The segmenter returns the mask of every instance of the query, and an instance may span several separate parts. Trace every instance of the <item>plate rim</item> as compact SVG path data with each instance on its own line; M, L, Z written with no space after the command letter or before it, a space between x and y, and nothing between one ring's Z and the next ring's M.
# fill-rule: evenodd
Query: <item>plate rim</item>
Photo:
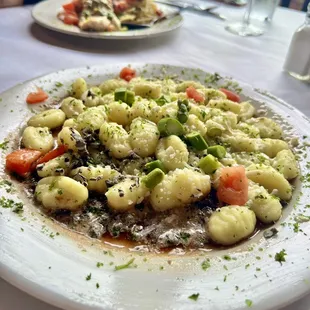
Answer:
M76 32L60 28L54 27L41 21L41 20L37 18L36 14L36 10L43 5L48 2L52 2L54 0L46 0L36 3L31 11L31 15L33 19L36 23L42 27L50 30L56 32L70 36L86 38L91 39L116 40L137 40L150 38L154 38L158 36L167 35L172 32L182 27L184 22L184 18L181 12L172 18L180 18L179 22L163 31L153 33L133 35L131 36L122 35L117 36L109 35L105 35L104 33L94 32L86 32L82 31Z
M44 77L46 77L52 74L57 74L61 72L76 71L85 69L100 68L121 66L125 64L118 64L105 65L81 67L75 68L71 68L55 71L41 75L41 76L33 78L18 84L6 90L0 94L0 96L5 93L9 92L15 89L15 88L24 87L24 85L32 82ZM3 276L1 271L1 276L8 282L12 284L25 292L29 293L29 291L24 289L18 285L16 285L16 281L14 281L14 276L18 275L20 277L18 273L11 268L12 274L7 270L7 275ZM296 300L309 293L310 289L300 289L296 295L292 298L283 303L279 304L279 306L284 306L290 304ZM301 118L302 116L304 120L310 123L309 118L303 113L299 110L293 106L278 98L273 96L275 98L271 99L280 102L286 106L291 108L294 112L292 113L298 113ZM40 285L27 279L23 279L35 285L40 286L41 295L50 294L59 295L54 293L56 292L51 291L48 287ZM175 68L192 69L201 69L190 67L185 67L176 65L162 64L149 64L152 66L163 66ZM84 304L77 303L75 306L82 307L79 309L96 309L92 306L88 306ZM257 92L254 87L248 84L238 80L235 80L240 83L242 87L249 86L253 91ZM40 296L30 292L31 295L40 299L46 302L50 303L45 297L40 297ZM72 300L65 296L61 295L63 302L68 302L69 299L72 303ZM0 262L0 272L3 267L9 267ZM146 63L132 63L133 67L135 65L140 66ZM62 303L58 305L54 303L54 299L51 304L58 306L63 307ZM208 72L205 68L201 70L205 73ZM265 94L269 94L268 92Z

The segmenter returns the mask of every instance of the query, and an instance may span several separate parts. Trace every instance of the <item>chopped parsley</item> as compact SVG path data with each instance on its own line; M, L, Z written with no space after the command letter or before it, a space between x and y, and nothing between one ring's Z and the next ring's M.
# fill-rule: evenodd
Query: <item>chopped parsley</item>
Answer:
M97 262L96 267L97 265L97 268L103 267L104 264L101 262Z
M196 301L197 301L198 298L200 294L198 293L194 294L193 294L188 297L188 299L190 299Z
M18 213L18 214L22 212L23 208L23 204L20 202L18 202L18 203L11 199L8 199L4 197L1 197L0 200L0 206L3 208L9 208L13 209L13 212Z
M11 193L13 189L12 188L12 182L11 182L7 180L4 180L0 181L0 187L6 189L4 190L8 193Z
M223 258L225 260L230 261L232 258L228 255L224 255Z
M160 270L164 270L164 267L162 266L159 267Z
M246 298L245 303L247 306L247 307L251 307L253 303L251 300L247 299Z
M99 283L96 283L96 287L98 290L100 286Z
M87 275L85 279L87 280L85 281L87 281L91 280L92 274L91 273Z
M23 204L21 203L16 203L15 207L13 207L12 211L15 213L19 214L23 213L24 209L23 211Z
M305 216L307 215L299 214L301 215L297 215L295 218L295 220L297 223L301 223L310 221L310 216Z
M207 259L205 260L201 263L202 270L203 269L205 271L209 268L211 267L210 261L211 260Z
M299 224L300 223L296 222L293 224L294 230L295 233L299 232Z
M133 259L130 259L127 263L120 265L115 266L115 269L114 270L116 271L128 268L130 268L130 267L133 263L135 259L136 258L131 258Z
M0 149L5 150L9 149L8 148L7 143L8 145L9 141L5 141L1 143L0 144Z
M55 85L57 87L62 87L64 85L60 82L56 82Z
M275 261L278 261L282 266L282 262L286 262L285 256L287 255L286 251L283 249L278 253L276 253L274 257Z

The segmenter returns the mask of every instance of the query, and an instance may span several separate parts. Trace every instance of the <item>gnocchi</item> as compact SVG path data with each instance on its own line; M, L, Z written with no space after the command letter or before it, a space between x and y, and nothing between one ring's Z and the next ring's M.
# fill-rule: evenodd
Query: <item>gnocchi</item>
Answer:
M30 118L22 134L20 147L6 156L6 170L17 174L26 179L25 184L29 187L35 179L35 198L49 215L78 231L92 237L100 238L109 235L115 238L123 236L157 251L164 247L182 246L186 248L202 248L210 242L225 246L233 245L248 238L255 232L256 224L271 225L281 219L284 204L291 199L294 186L289 182L299 176L299 168L294 149L298 141L290 141L287 134L276 121L265 116L260 111L256 111L256 103L244 100L243 94L235 94L219 86L224 81L213 82L220 78L216 75L205 82L182 80L171 76L164 79L142 78L131 68L124 68L119 76L126 78L111 78L98 85L88 85L86 79L79 78L74 81L70 95L62 99L56 107L39 113ZM228 83L232 88L236 85Z

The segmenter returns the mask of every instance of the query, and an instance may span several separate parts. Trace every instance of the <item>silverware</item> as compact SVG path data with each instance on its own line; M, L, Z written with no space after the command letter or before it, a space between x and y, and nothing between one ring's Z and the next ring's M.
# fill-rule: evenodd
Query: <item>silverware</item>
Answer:
M209 15L222 20L226 20L226 17L219 13L212 11L217 8L219 7L217 6L208 6L208 7L185 2L172 2L164 0L156 0L157 3L159 3L171 6L176 7L182 10L189 10L193 11L198 12Z
M180 10L179 10L172 13L165 15L159 17L148 23L142 24L140 24L132 22L126 22L122 23L122 26L128 27L132 29L140 29L149 28L161 21L168 19L170 19L180 14Z

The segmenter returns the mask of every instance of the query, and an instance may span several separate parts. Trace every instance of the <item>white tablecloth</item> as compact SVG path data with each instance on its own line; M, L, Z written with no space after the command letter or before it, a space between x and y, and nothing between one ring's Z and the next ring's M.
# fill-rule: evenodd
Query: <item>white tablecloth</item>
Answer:
M282 67L291 37L295 29L304 22L305 14L280 8L276 12L273 23L269 31L260 37L239 37L225 31L223 22L214 18L202 16L192 13L184 13L185 21L182 28L169 36L137 41L103 41L75 38L45 30L39 26L34 24L31 17L31 7L0 9L0 92L18 83L59 69L97 64L142 62L161 63L198 67L227 75L231 75L256 87L267 90L297 107L310 117L310 93L309 84L302 83L282 72ZM22 292L0 279L0 310L56 310L56 308L48 305ZM310 295L284 309L287 310L310 310ZM242 16L242 9L222 6L220 10L227 16L233 19Z

